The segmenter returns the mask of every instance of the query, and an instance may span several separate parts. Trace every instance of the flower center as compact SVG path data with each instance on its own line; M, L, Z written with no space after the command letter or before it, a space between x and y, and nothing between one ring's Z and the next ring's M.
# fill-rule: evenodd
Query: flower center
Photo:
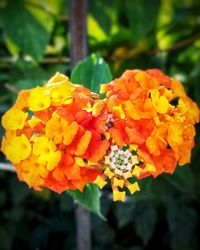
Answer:
M128 147L124 147L121 149L116 145L113 146L112 145L109 154L104 158L105 164L109 167L111 171L118 175L124 175L122 174L132 170L137 163L138 165L139 161L137 155L132 154L135 152L130 152L128 149Z

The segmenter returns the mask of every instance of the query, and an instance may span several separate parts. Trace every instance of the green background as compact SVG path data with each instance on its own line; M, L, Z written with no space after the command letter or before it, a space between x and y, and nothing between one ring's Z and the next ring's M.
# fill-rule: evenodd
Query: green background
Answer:
M200 0L92 0L89 3L88 18L88 44L89 54L98 52L95 57L98 62L99 53L108 64L114 78L118 77L126 69L136 69L159 68L165 73L182 81L188 94L200 105ZM143 250L149 249L196 250L200 249L200 159L199 129L197 126L196 146L192 153L192 163L183 167L178 167L174 175L163 175L154 180L150 178L140 181L141 191L133 196L129 196L125 203L112 202L110 187L101 193L101 211L107 221L103 220L96 215L92 213L92 249L97 250L109 249L114 250ZM16 98L16 91L25 88L41 85L57 71L70 75L69 44L70 38L68 26L69 20L68 2L64 0L57 1L51 0L46 1L38 0L0 0L0 111L1 115L9 108ZM72 250L76 248L76 233L74 209L76 205L72 198L73 194L66 194L58 195L48 190L36 192L27 188L26 184L19 182L15 174L6 172L0 171L0 250L43 249L67 249ZM101 70L107 77L100 80L105 81L110 78L108 66L104 65L103 69L89 63L97 73ZM1 162L6 160L1 153ZM96 76L89 81L95 82L96 77L100 79ZM4 132L2 128L0 132L2 137ZM95 91L99 86L93 85Z

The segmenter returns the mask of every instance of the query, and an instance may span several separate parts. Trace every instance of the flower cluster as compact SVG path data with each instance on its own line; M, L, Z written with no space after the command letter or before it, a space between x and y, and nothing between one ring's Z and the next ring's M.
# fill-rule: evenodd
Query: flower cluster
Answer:
M100 100L98 95L79 85L72 84L66 76L58 73L43 87L39 87L29 90L21 91L14 106L6 112L2 119L2 123L6 131L2 144L1 150L16 168L19 179L26 182L31 187L38 190L45 186L57 192L61 192L68 189L78 189L82 191L86 183L91 182L95 183L102 189L110 179L113 192L113 200L125 200L126 189L132 194L140 189L137 180L151 175L155 177L162 173L173 173L177 164L181 165L190 162L191 150L194 145L194 139L195 133L194 124L199 122L199 110L197 106L186 94L180 82L165 75L158 69L144 70L128 70L119 78L114 80L110 83L101 85L101 93L106 95L105 99Z
M3 138L1 150L16 168L19 179L26 182L31 187L38 190L45 186L54 191L59 193L68 189L76 189L83 190L86 183L94 181L101 171L98 168L98 162L106 153L109 147L109 142L106 140L102 140L101 135L104 131L104 124L102 124L105 115L101 112L104 106L103 102L99 100L94 99L99 97L87 89L79 85L73 85L66 76L58 73L43 87L39 87L29 90L21 91L15 105L9 110L5 114L2 119L2 124L6 131L5 137Z

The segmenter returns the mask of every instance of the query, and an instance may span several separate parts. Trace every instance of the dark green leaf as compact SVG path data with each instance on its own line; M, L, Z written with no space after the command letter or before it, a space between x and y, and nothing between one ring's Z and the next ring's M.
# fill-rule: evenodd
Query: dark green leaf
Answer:
M142 239L144 244L146 245L148 243L154 232L154 228L156 223L156 214L155 207L147 203L138 203L137 208L136 206L135 211L133 219L135 227L136 232L138 236Z
M159 11L160 4L160 0L154 0L150 1L144 0L137 1L139 0L135 0L129 1L131 0L126 0L125 3L125 8L129 23L131 28L132 34L132 41L134 45L139 39L140 39L146 36L155 26L157 18Z
M172 236L173 240L175 240L175 241L183 246L190 243L192 236L193 236L195 227L198 221L198 215L194 209L190 207L180 204L174 204L168 208L167 216L167 220L169 225L170 232Z
M94 92L99 93L100 85L100 84L105 83L106 83L112 80L112 76L108 65L99 55L100 54L92 54L92 55L84 60L83 60L78 64L77 65L72 72L71 77L71 81L74 83L82 84L89 89Z
M103 215L101 214L100 209L100 192L98 187L94 184L87 184L82 192L78 190L70 190L66 192L71 195L77 202L87 209L93 212L99 216L103 219L105 219Z
M125 203L118 203L114 204L115 206L114 212L115 212L117 219L118 227L121 228L122 228L131 222L131 220L130 220L133 216L135 207L135 203L133 202L127 202Z
M194 178L189 165L181 167L179 166L177 167L173 175L167 174L162 175L161 178L163 178L169 184L174 188L182 192L193 192L194 190Z

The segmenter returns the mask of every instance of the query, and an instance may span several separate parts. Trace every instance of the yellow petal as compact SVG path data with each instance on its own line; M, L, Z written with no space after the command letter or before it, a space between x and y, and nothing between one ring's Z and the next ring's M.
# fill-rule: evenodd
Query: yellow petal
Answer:
M72 122L70 125L65 128L64 135L64 140L63 142L66 146L67 145L71 144L73 140L77 133L78 129L78 124L76 122Z
M124 103L125 107L126 114L131 118L135 120L139 120L141 119L141 115L140 113L135 106L129 99L128 101L127 101Z
M51 104L55 106L57 106L62 105L65 101L70 100L69 103L71 102L72 92L75 87L73 84L68 81L65 80L63 81L53 85L50 89Z
M135 184L131 184L127 185L127 187L132 195L134 193L137 191L141 191L140 190L139 186L137 182L133 183Z
M115 177L114 176L114 180L113 185L117 187L117 186L123 188L124 184L124 180L122 178L121 180Z
M104 172L105 175L107 176L111 179L114 175L114 173L108 168L106 168L106 170Z
M63 81L63 80L67 81L70 79L68 77L63 74L59 73L61 72L56 72L56 74L48 81L47 86L50 85L52 85L59 82Z
M39 137L35 139L35 141L33 145L33 154L36 155L40 155L49 153L49 139L47 137L43 136L41 137Z
M107 183L104 179L101 178L103 177L98 176L97 177L94 182L96 184L102 189Z
M86 166L86 162L81 158L79 157L75 157L75 164L81 167L82 167Z
M130 171L126 171L128 172L123 173L123 177L126 179L130 178L131 176L132 178L132 175Z
M9 160L15 164L17 164L21 161L25 159L30 155L31 151L31 145L27 138L23 133L21 136L14 137L14 138L10 140L5 142L4 148L4 152L8 160Z
M142 170L146 172L146 171L151 172L155 172L156 171L155 166L151 165L153 164L147 163L145 168Z
M113 201L125 201L125 191L119 192L121 191L115 190L113 192Z
M90 102L87 102L86 106L82 109L89 112L93 111L92 110L92 107Z
M2 124L5 129L12 130L22 129L24 127L26 119L27 119L28 115L28 113L26 113L19 109L10 109L3 115L2 120Z
M169 105L169 103L166 97L165 96L161 96L158 100L155 106L157 112L161 114L163 114L167 113Z
M108 140L110 139L110 133L109 132L105 132L104 135L107 141Z
M122 108L122 105L121 104L118 106L113 107L113 110L116 111L121 119L125 119L125 114Z
M135 177L139 177L142 171L142 168L141 168L137 166L136 165L132 171L132 175L137 176Z
M138 145L134 144L130 144L129 147L129 151L133 151L132 150L136 151L138 147Z
M33 115L29 121L28 122L29 126L32 128L33 128L39 124L40 124L41 120L35 116Z
M46 136L51 139L52 139L58 136L62 131L60 122L61 118L55 115L53 116L52 116L50 120L46 123ZM57 140L57 143L61 143L62 141L62 136L58 138L61 140Z
M57 152L53 152L48 154L47 163L47 170L52 171L58 164L61 158L61 152L59 151L55 151Z
M28 105L30 110L33 111L40 111L46 109L50 106L50 97L47 91L44 87L37 87L33 89L32 89L30 93L30 95L28 99Z
M135 165L139 163L137 155L132 155L131 158L131 162L134 166Z
M102 102L97 102L93 105L92 110L92 114L94 117L98 117L100 114L104 106Z

